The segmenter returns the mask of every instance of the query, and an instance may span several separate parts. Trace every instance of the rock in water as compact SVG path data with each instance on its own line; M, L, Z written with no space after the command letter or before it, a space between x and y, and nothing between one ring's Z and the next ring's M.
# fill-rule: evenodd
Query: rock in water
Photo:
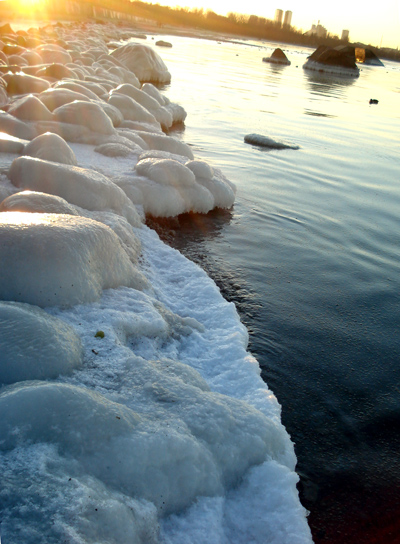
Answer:
M294 146L275 141L271 138L257 134L253 133L254 134L249 134L244 137L244 142L254 145L271 149L292 149L296 150L299 149L299 146Z

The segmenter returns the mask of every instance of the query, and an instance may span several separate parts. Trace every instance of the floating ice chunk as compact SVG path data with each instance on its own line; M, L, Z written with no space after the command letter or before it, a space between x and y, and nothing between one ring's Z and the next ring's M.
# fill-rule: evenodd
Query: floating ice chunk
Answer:
M43 160L24 156L14 160L9 171L9 177L13 184L19 188L48 193L62 197L70 203L91 210L112 210L128 219L133 225L137 225L140 220L134 207L122 190L107 177L93 170Z
M50 315L36 306L14 302L0 302L0 384L9 384L25 380L36 380L53 379L62 374L69 374L82 363L82 345L79 337L72 327L56 317Z
M83 125L93 132L101 134L114 134L114 128L110 118L98 104L94 102L78 101L74 101L74 102L66 104L57 108L52 112L57 121L81 125Z
M75 207L70 204L64 199L57 196L39 192L29 191L22 191L9 196L0 203L0 211L12 211L38 213L58 213L72 215L79 215Z
M43 120L53 120L53 115L43 103L36 97L32 95L28 95L19 99L12 103L8 109L8 113L22 120L30 121Z
M140 289L147 287L147 282L133 266L114 232L103 224L82 217L57 214L46 214L7 212L1 212L0 217L0 257L2 264L0 275L0 299L30 303L43 307L54 305L69 306L98 299L103 289L125 285Z
M165 64L159 55L149 46L141 44L135 44L131 43L119 47L110 54L121 62L136 75L141 82L146 82L169 83L172 78Z
M300 147L286 144L276 141L269 137L253 133L254 134L249 134L244 137L244 141L247 143L258 146L273 149L292 149L296 150Z
M24 147L24 155L30 156L50 161L77 166L77 161L74 152L68 145L63 138L56 134L48 132L35 138Z

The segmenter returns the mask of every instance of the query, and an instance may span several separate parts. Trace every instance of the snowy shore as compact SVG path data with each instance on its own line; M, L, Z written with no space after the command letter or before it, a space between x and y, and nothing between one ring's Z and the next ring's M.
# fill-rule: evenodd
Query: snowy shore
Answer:
M144 225L145 216L170 217L186 212L205 213L215 208L229 208L234 204L235 186L216 168L196 159L188 145L166 134L173 125L185 121L185 108L169 101L155 85L168 82L171 75L158 53L140 38L130 39L129 30L109 25L54 25L24 34L3 31L0 45L3 77L0 82L0 256L1 260L0 305L0 460L2 479L0 494L2 542L135 543L311 543L306 514L297 497L294 447L280 420L280 406L261 378L257 361L246 351L248 336L235 309L200 268L160 241L156 233Z

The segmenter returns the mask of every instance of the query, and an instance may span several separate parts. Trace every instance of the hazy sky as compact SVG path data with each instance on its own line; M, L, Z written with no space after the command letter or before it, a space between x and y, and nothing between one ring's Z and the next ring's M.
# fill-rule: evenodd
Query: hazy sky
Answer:
M274 0L274 2L267 2L260 0L249 0L245 1L237 0L180 0L146 0L151 2L173 7L177 6L208 9L222 15L232 12L257 15L273 20L276 8L293 11L292 26L305 31L319 21L329 32L340 36L343 29L348 29L350 33L350 41L358 41L373 45L394 48L400 47L400 0L380 0L376 1L366 0L361 1L343 0L335 0L335 2L298 0Z

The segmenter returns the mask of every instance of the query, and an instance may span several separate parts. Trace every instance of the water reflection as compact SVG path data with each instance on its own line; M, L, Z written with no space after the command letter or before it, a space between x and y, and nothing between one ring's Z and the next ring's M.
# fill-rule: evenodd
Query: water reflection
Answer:
M356 78L342 77L336 75L313 71L308 71L304 70L305 79L311 92L318 94L326 95L345 96L346 88L352 85L356 80Z

